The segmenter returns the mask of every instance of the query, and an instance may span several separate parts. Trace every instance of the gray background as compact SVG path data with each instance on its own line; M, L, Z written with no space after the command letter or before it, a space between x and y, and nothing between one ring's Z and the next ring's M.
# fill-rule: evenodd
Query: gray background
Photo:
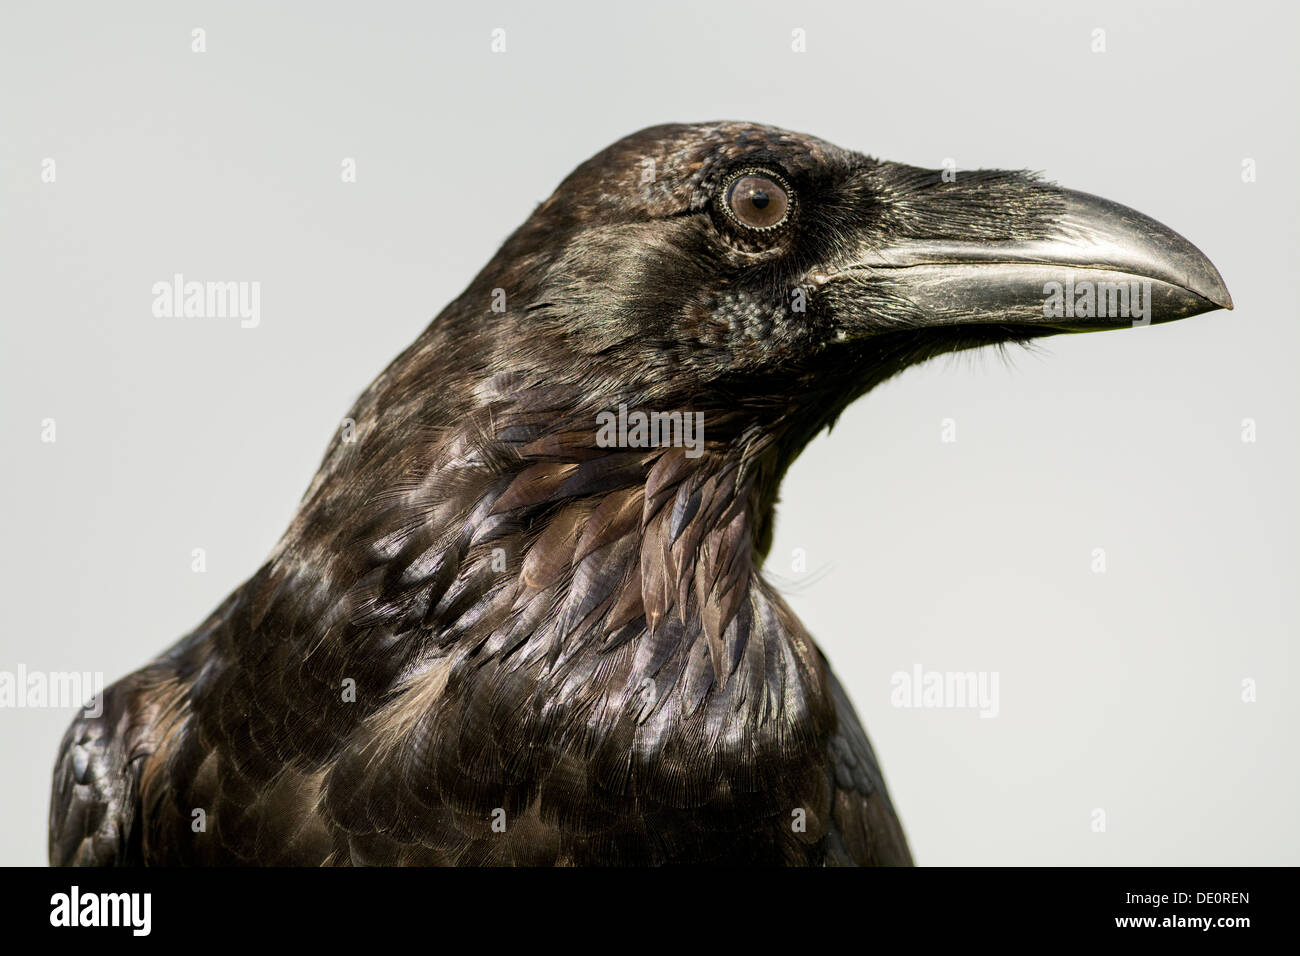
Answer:
M789 126L878 156L925 165L1024 167L1137 208L1187 235L1221 268L1238 308L1163 327L1047 341L1039 351L957 357L914 370L851 408L833 434L816 440L788 476L769 568L845 680L878 750L921 864L1300 864L1296 746L1297 410L1297 144L1294 4L989 3L460 5L34 4L6 2L0 15L0 267L3 590L0 669L101 670L113 681L179 637L260 564L283 529L349 402L461 287L572 166L612 140L654 122L735 118ZM43 863L50 765L71 710L0 710L0 863ZM173 275L262 282L261 327L241 330L237 319L154 319L150 286ZM926 669L999 671L1001 714L891 708L889 676L920 662ZM342 158L356 157L358 183L340 183ZM207 53L190 52L192 27L207 29ZM492 28L506 29L507 53L489 53ZM1092 548L1106 548L1108 573L1091 573ZM1258 702L1241 702L1242 678L1258 680ZM57 443L39 441L45 417L57 419ZM1257 160L1258 182L1242 183L1242 158ZM207 549L207 573L191 572L193 548ZM809 572L791 571L792 549L806 549ZM44 158L57 160L57 182L39 181ZM1258 441L1241 441L1242 418L1257 420ZM940 442L942 419L955 419L958 441ZM1107 52L1091 53L1093 28L1106 29ZM807 53L790 51L795 27L807 30ZM1091 832L1092 809L1106 810L1107 832Z

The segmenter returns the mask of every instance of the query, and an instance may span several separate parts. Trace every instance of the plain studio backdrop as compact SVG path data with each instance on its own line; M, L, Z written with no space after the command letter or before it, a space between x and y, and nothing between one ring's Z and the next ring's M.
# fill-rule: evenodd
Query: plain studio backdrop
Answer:
M1047 340L1036 350L971 354L913 369L856 404L803 454L786 480L768 569L841 675L874 742L919 864L1300 864L1296 626L1298 357L1295 6L1286 4L1025 3L862 3L426 4L6 3L0 16L0 261L3 590L0 671L93 671L117 680L187 632L268 556L354 397L469 281L505 238L577 163L626 133L662 121L753 120L809 132L851 149L922 166L1024 168L1136 208L1188 236L1222 271L1237 307L1166 326ZM50 769L72 708L1 708L0 863L43 864ZM261 283L260 320L154 317L152 287L175 276ZM996 673L998 710L895 707L899 672Z

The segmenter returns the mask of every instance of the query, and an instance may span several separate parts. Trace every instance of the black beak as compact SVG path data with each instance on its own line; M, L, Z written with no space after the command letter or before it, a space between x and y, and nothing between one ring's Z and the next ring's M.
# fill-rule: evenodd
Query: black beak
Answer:
M871 284L893 300L908 303L912 326L1009 325L1049 333L1089 331L1166 322L1221 308L1232 309L1232 300L1218 270L1194 245L1173 230L1127 207L1084 193L1052 188L1054 210L1050 224L1034 238L1009 240L964 240L904 239L857 252L853 265L832 275L814 277L821 284L843 277Z

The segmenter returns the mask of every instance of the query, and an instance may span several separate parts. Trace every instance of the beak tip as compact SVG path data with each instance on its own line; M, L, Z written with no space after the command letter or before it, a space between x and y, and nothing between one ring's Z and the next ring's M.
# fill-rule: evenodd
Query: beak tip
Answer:
M1234 303L1224 281L1216 268L1209 264L1207 259L1208 272L1207 281L1198 288L1193 286L1192 290L1219 308L1229 311L1233 311Z
M1234 303L1230 294L1224 285L1222 292L1222 301L1219 303L1224 310L1231 311L1234 309Z

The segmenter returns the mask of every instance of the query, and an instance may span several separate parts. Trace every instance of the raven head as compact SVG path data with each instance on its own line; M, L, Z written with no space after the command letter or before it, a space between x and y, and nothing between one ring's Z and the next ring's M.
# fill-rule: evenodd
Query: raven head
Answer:
M517 336L548 343L541 351L568 364L574 351L600 356L600 368L620 383L634 383L642 401L664 407L714 394L728 401L758 403L761 396L809 395L814 428L825 424L857 395L909 365L952 350L1056 334L1162 322L1232 305L1217 269L1194 247L1172 230L1122 205L1053 186L1023 172L928 170L874 159L802 134L746 123L654 126L617 142L575 170L511 239L467 293L486 303L490 287L523 294L526 308Z
M946 352L1058 334L1162 322L1232 305L1217 269L1193 246L1172 230L1123 206L1051 185L1023 172L929 170L872 159L806 135L747 123L654 126L618 141L575 169L512 235L478 276L362 399L357 428L377 431L394 456L410 457L404 422L471 426L509 458L564 457L583 444L592 446L600 417L622 407L701 420L705 443L723 460L740 463L755 517L754 540L761 555L770 542L771 512L782 476L799 452L855 398L909 366ZM543 433L564 436L559 450L535 444ZM495 452L473 458L501 463Z

